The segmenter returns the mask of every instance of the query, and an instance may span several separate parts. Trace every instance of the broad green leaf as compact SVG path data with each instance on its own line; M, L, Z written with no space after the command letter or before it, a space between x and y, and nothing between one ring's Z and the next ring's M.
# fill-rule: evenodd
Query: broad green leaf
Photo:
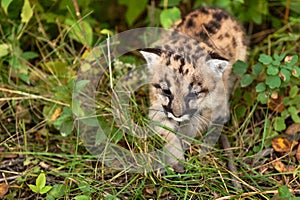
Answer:
M241 85L241 87L246 87L250 85L253 81L254 79L253 75L249 74L244 74L246 75L243 75L240 81Z
M300 75L300 68L298 67L294 67L294 69L292 71L292 75L295 77L299 77Z
M1 6L3 9L6 15L9 13L7 11L9 6L11 4L13 0L1 0Z
M266 79L266 84L272 89L279 88L281 84L281 80L279 76L268 76Z
M263 65L260 63L255 63L257 64L253 65L253 72L255 75L259 75L261 72L263 68Z
M233 64L233 72L236 74L242 74L246 73L246 72L248 68L248 65L244 62L239 60Z
M262 82L262 83L257 84L256 89L255 87L256 91L257 92L259 92L257 93L262 92L266 90L266 86L265 83Z
M284 68L280 70L280 75L281 79L285 82L289 82L290 80L291 72L286 69L285 70Z
M264 93L266 92L262 92L258 94L257 99L257 100L263 104L266 104L268 101L268 96Z
M21 22L28 23L31 18L33 14L33 10L30 4L29 0L24 0L24 2L21 14Z
M277 75L279 71L278 67L276 67L272 65L271 65L267 67L267 71L266 71L268 75Z
M181 17L181 13L179 9L175 7L173 8L167 9L162 11L160 15L160 21L163 27L165 28L169 28L173 25L175 21L179 20Z
M299 87L296 85L295 85L290 89L289 93L289 97L292 98L296 97L296 95L297 95L299 91Z
M45 187L46 181L46 177L44 173L40 173L36 180L36 185L39 190L44 187Z
M9 54L10 45L8 44L0 44L0 58L5 56Z
M146 9L148 1L146 0L118 0L119 4L127 6L127 9L125 15L126 20L129 26L133 25L133 24L139 15Z
M52 188L52 186L46 186L42 188L41 188L39 192L40 194L44 194L51 190Z
M36 185L28 184L29 187L33 192L38 193L39 193L39 189Z
M285 122L284 117L276 117L274 118L274 122L273 126L274 124L274 129L277 131L282 131L286 129L286 125Z
M264 64L266 65L270 64L273 60L271 56L264 54L260 54L259 61Z

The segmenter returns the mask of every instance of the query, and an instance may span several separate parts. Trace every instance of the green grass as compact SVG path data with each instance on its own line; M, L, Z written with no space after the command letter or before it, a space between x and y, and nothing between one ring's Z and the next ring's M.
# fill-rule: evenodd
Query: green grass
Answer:
M0 172L0 198L7 199L210 199L270 199L278 193L278 189L290 194L283 186L288 185L292 194L299 195L299 170L296 149L284 153L275 152L270 144L273 137L284 135L285 130L279 131L274 129L274 118L281 115L267 104L258 103L255 84L266 80L263 73L255 76L252 85L245 88L238 86L231 100L231 118L222 131L228 136L234 159L230 160L228 153L218 143L205 157L199 157L200 141L195 140L193 146L186 152L185 173L178 174L169 169L163 176L155 172L141 173L130 173L128 169L116 170L106 166L99 158L87 150L80 136L81 131L74 128L73 110L80 111L72 101L72 95L74 84L79 67L90 50L89 46L91 34L97 39L92 43L96 46L107 37L101 34L101 30L118 30L124 21L98 23L95 16L89 12L93 6L78 1L82 17L86 20L84 25L93 27L93 33L87 32L89 38L76 37L83 32L79 27L80 22L75 14L73 2L69 1L67 6L58 8L47 5L40 5L48 12L42 12L38 6L29 22L20 23L21 8L10 6L7 15L2 8L0 12L5 16L0 22ZM276 53L299 54L299 27L300 17L292 8L290 22L279 28L275 24L283 21L284 16L259 13L262 21L258 26L240 12L237 16L243 18L252 39L249 56L247 73L251 73L253 64L257 63L261 54L273 55ZM97 95L97 118L113 144L121 146L134 153L145 152L162 144L158 137L152 137L147 140L139 139L122 132L114 120L110 106L112 94L108 75L102 79ZM134 94L130 102L130 116L143 127L148 127L146 116L148 105L147 88L143 87ZM144 62L133 53L119 58L127 68L114 64L112 77L116 80L132 68ZM44 194L38 194L29 189L29 184L36 185L36 179L43 171L47 177L46 186L52 186L52 190ZM280 14L286 7L278 1L269 4L269 10ZM278 172L275 165L278 159L290 170ZM228 3L228 8L237 13L236 3L231 5L227 1L213 1L218 5L224 2ZM286 94L292 86L288 84L282 87L277 94ZM287 113L283 119L287 126L295 123ZM238 172L228 171L228 161L233 161ZM149 22L137 18L136 24L125 28L129 29ZM242 189L234 187L233 177L241 184ZM74 27L64 21L70 19L77 23ZM300 80L295 77L292 84L299 86ZM9 185L9 190L3 193L5 185ZM155 12L162 8L158 6ZM291 195L290 199L296 199Z

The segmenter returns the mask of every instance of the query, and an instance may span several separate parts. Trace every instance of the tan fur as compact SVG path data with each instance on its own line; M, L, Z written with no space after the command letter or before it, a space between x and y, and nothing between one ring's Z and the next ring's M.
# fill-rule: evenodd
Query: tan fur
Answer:
M246 60L247 44L244 32L242 28L235 19L222 9L210 8L201 8L192 12L178 22L174 24L172 33L163 37L156 47L159 51L146 53L142 52L148 63L152 77L152 86L150 89L150 96L151 106L149 110L149 118L166 126L174 130L175 133L168 130L162 127L155 126L155 130L167 140L167 144L163 150L170 154L167 158L168 164L178 171L182 171L184 169L179 160L184 160L184 149L188 147L190 141L183 136L192 137L206 129L209 124L214 123L223 123L227 121L229 117L229 112L228 97L231 92L234 83L236 79L232 74L232 65L236 60Z

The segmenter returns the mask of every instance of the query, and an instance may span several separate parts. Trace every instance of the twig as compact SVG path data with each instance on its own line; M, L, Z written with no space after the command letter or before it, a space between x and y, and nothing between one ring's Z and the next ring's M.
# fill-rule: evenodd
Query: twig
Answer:
M8 180L13 180L18 178L22 176L23 175L16 175L14 176L2 178L0 178L0 182L6 182Z
M288 20L290 9L290 0L286 0L286 6L284 20L284 21L285 26L288 22Z
M56 100L41 96L33 94L32 94L25 92L13 90L1 87L0 86L0 91L6 92L8 93L22 95L26 97L27 98L35 99L39 99L49 102L54 103L56 104L65 106L70 107L70 105L66 103L61 102ZM2 99L1 97L0 101Z
M220 140L221 138L222 145L225 151L228 156L229 159L228 164L229 171L233 172L230 175L232 179L232 183L234 186L235 187L242 190L242 186L238 180L232 174L238 175L237 174L237 170L233 162L234 158L233 152L232 152L230 144L226 135L222 134Z

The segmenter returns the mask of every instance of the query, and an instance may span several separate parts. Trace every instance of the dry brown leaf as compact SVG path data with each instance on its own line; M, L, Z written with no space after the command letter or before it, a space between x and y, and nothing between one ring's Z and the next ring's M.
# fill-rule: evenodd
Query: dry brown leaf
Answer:
M286 134L290 135L294 135L298 132L300 132L300 123L293 123L295 124L291 124L288 128L287 127Z
M275 137L277 138L273 138L271 143L273 148L276 152L287 152L291 151L291 148L292 150L294 146L298 144L298 142L296 141L291 141L286 137Z
M279 160L277 160L273 162L272 165L278 172L286 172L287 170L287 169L284 164L285 163L283 163Z
M268 106L271 110L281 113L285 108L284 103L283 105L283 100L284 96L283 95L279 96L277 96L274 94L272 94L273 98L270 98L270 101L268 102Z
M0 198L3 198L8 191L9 187L10 186L5 183L1 183L0 186Z
M145 191L146 193L151 195L154 194L155 190L156 192L155 188L146 188Z

